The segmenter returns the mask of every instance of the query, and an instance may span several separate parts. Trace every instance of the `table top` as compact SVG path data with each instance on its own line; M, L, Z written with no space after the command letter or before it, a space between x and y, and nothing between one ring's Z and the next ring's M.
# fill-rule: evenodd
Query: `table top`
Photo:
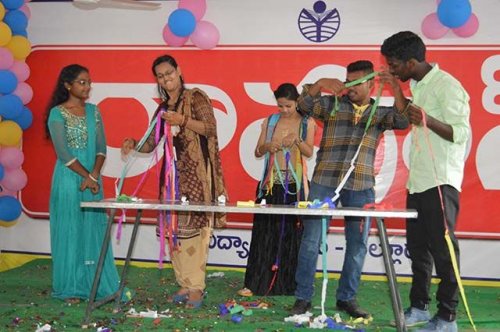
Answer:
M377 208L373 209L353 208L347 208L341 207L332 209L326 208L298 208L294 206L282 205L272 205L270 204L262 206L258 204L254 206L240 206L236 203L227 203L223 205L215 203L183 203L179 201L175 201L146 199L140 199L129 202L118 201L114 199L104 199L100 201L82 202L80 207L95 208L124 209L145 210L154 210L204 212L235 213L250 214L273 214L296 215L309 215L339 217L351 216L362 217L389 218L416 218L417 214L416 210L394 209L385 209Z

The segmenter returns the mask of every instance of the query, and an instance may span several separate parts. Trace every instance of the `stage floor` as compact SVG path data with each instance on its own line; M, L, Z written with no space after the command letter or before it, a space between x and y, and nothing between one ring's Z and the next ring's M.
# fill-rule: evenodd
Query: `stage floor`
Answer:
M287 311L293 304L294 298L290 296L241 298L236 292L242 287L244 274L241 270L212 268L208 270L207 295L204 306L199 310L188 310L167 302L167 296L176 289L173 272L168 266L162 270L158 270L153 263L148 267L132 266L129 272L128 287L136 293L133 300L125 306L122 313L112 314L112 304L108 304L94 311L91 321L97 325L88 330L95 332L100 325L116 331L174 331L178 329L184 331L287 331L296 329L293 323L284 322L284 318L288 316ZM35 331L37 326L48 324L56 331L80 331L86 308L86 302L70 305L58 300L51 298L51 259L36 259L18 268L0 272L0 331ZM358 301L362 307L372 313L374 320L367 326L357 326L367 331L396 331L389 324L393 317L388 287L387 283L363 280L358 295ZM500 331L500 288L471 286L465 286L467 298L478 331ZM249 316L244 316L240 323L231 322L231 315L219 316L219 305L234 299L238 303L245 301L260 301L269 305L268 309L252 308L253 314ZM334 307L334 300L337 278L330 278L327 293L326 314L331 317L337 312ZM150 310L167 311L166 316L158 319L127 317L126 311L132 308L137 312ZM316 294L313 300L313 315L320 315L320 299L321 279L316 279ZM458 323L460 331L472 330L461 303ZM398 283L404 306L408 303L409 283ZM341 313L342 320L348 320L347 316ZM436 284L431 288L435 292Z

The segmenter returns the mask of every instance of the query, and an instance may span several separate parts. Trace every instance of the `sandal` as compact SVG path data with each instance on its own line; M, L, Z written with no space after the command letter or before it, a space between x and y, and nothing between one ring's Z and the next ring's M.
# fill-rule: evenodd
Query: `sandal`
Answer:
M249 289L245 287L246 288L243 288L239 290L238 290L237 294L244 297L249 297L253 296L253 292Z
M185 308L188 309L200 309L203 304L204 298L206 293L202 291L198 290L195 292L201 292L201 296L200 299L194 300L188 299L186 302ZM192 293L194 292L189 292Z
M182 291L182 289L180 290L172 295L172 296L168 298L168 302L174 303L177 304L183 304L187 301L189 296L189 292L183 293L178 293Z

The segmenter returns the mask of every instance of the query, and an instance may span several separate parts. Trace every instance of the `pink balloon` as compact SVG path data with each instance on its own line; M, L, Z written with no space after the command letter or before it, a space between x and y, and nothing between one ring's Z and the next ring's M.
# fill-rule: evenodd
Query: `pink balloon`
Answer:
M4 188L10 191L18 191L22 189L26 186L27 182L27 175L22 169L18 168L16 169L6 169L2 181L0 181L0 185Z
M209 49L214 48L217 44L219 40L220 35L218 30L215 25L210 22L206 21L198 21L194 31L190 37L192 42L198 47L202 49Z
M438 39L443 37L449 30L449 28L443 25L440 21L436 13L431 13L425 17L423 21L421 26L422 32L427 38L432 39Z
M19 96L23 103L23 105L26 105L32 100L33 96L33 90L30 85L24 82L20 82L17 86L13 93L13 94Z
M18 60L14 60L14 61L13 65L9 68L10 71L14 73L18 80L18 82L24 82L30 75L30 69L28 65L23 61Z
M31 11L28 5L25 4L18 9L25 14L28 20L30 19L31 15Z
M14 58L12 52L6 48L4 47L0 47L0 70L3 70L8 69L12 66L14 62Z
M9 196L16 197L17 192L8 190L6 188L2 188L0 185L0 197L5 196Z
M204 15L206 11L206 0L180 0L178 4L178 8L181 8L189 10L195 17L196 21L199 21Z
M469 18L467 22L463 25L457 28L452 29L453 32L458 36L465 38L469 37L475 34L477 31L479 27L479 21L477 16L473 13L472 13Z
M167 23L163 29L163 38L167 45L178 47L184 45L187 40L188 40L189 36L183 37L178 36L173 33L170 29Z
M15 169L19 168L22 164L24 160L24 153L20 150L18 148L12 147L5 147L0 150L0 164L2 164L5 169Z

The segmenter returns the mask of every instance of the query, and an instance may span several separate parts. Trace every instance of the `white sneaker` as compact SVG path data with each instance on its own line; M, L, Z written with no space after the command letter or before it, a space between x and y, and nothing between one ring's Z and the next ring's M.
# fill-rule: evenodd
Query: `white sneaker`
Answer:
M429 322L430 318L431 318L430 314L428 310L421 310L417 308L413 307L409 307L411 308L406 309L404 315L406 327L411 327L421 325ZM396 326L395 322L391 322L391 325Z
M437 316L434 316L426 325L416 331L419 332L427 332L431 331L450 332L456 332L458 331L457 326L457 324L455 320L450 322L442 319Z

